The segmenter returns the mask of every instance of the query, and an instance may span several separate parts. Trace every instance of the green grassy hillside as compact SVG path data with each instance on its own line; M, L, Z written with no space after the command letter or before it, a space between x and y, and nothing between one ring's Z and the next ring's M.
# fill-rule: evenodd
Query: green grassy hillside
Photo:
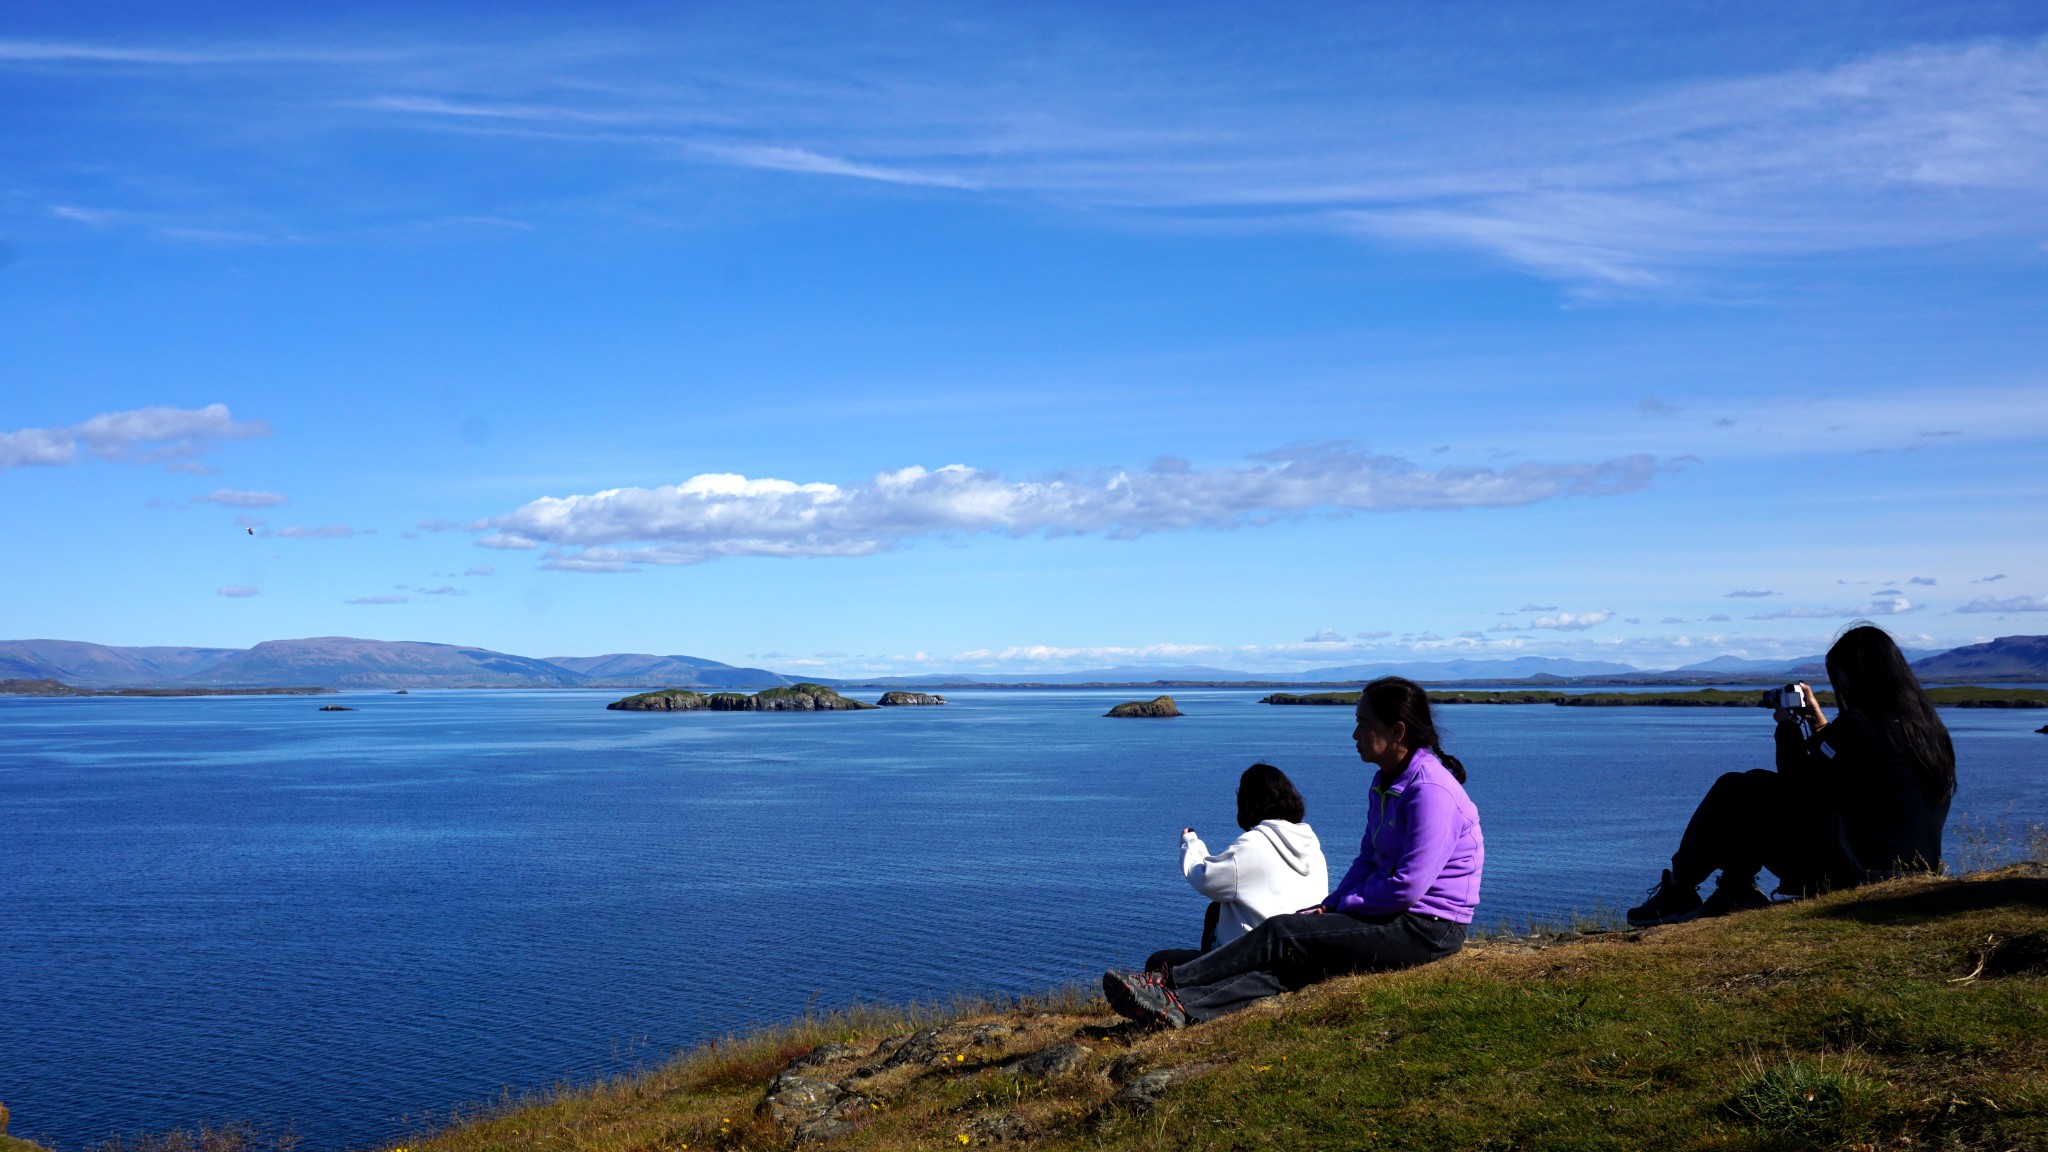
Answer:
M643 1075L515 1107L408 1143L412 1152L789 1148L926 1149L997 1143L1043 1149L1533 1149L2048 1148L2048 868L2026 865L1967 879L1914 879L1685 926L1544 939L1494 938L1423 970L1339 980L1182 1033L1135 1033L1085 995L1001 1008L977 1004L925 1015L878 1012L818 1019L704 1048Z

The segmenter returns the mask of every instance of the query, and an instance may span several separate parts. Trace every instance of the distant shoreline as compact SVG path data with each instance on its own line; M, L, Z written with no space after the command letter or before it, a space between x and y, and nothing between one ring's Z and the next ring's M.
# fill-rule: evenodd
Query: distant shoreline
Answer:
M91 688L78 687L51 680L0 680L0 696L48 698L99 697L143 697L278 696L306 696L334 694L338 689L315 686L272 687L200 687L178 688L167 687Z

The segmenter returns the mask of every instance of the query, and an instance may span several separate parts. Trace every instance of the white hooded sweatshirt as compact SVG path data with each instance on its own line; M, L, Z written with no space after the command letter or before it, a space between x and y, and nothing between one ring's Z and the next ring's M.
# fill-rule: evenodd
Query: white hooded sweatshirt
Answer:
M1222 905L1215 941L1218 947L1247 933L1270 916L1298 911L1322 901L1329 891L1327 865L1317 837L1309 825L1270 818L1254 826L1218 855L1210 856L1201 838L1193 832L1182 833L1182 865L1184 874L1196 891Z

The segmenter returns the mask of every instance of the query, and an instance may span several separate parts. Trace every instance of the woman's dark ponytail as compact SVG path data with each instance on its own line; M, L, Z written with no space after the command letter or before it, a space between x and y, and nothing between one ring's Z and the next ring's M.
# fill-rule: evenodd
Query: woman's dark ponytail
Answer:
M1409 747L1429 749L1461 785L1467 781L1467 773L1460 760L1443 751L1426 692L1416 683L1401 677L1381 677L1364 686L1362 700L1381 724L1390 726L1398 722L1405 726Z

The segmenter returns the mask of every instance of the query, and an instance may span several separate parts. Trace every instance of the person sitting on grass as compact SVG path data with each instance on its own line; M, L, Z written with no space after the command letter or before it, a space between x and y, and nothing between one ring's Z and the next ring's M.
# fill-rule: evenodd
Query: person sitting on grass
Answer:
M1184 828L1181 839L1182 872L1194 890L1209 899L1200 949L1167 949L1156 953L1146 962L1146 971L1159 971L1242 937L1272 915L1290 912L1320 899L1329 889L1327 865L1316 834L1305 821L1305 802L1289 778L1278 767L1260 762L1242 772L1236 793L1237 821L1244 834L1222 852L1212 856L1194 828Z
M1152 1026L1176 1028L1228 1014L1269 996L1345 974L1409 967L1450 956L1461 948L1478 903L1484 851L1478 812L1463 788L1466 773L1458 760L1442 751L1425 691L1408 680L1388 676L1364 686L1352 739L1361 760L1376 766L1360 853L1338 885L1321 902L1296 913L1273 916L1234 941L1157 972L1106 971L1102 985L1111 1006L1124 1017Z
M1799 684L1797 701L1776 710L1776 769L1725 773L1711 787L1690 819L1671 863L1645 902L1626 913L1630 924L1645 927L1769 905L1755 879L1762 868L1778 876L1780 893L1802 895L1940 867L1942 833L1956 784L1955 757L1949 734L1900 649L1886 632L1860 621L1842 634L1826 655L1827 673L1836 693L1837 717L1828 721L1809 685ZM1695 889L1718 869L1721 875L1714 893L1702 902Z

